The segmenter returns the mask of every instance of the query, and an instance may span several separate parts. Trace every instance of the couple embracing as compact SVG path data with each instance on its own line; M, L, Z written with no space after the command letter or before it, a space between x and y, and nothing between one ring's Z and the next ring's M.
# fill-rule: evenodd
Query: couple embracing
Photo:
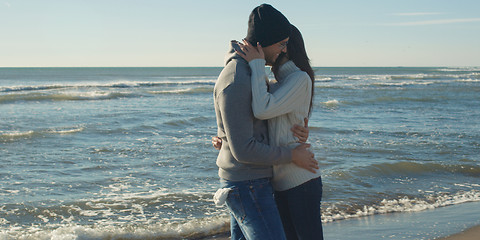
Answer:
M300 31L288 21L284 15L268 4L262 4L254 9L249 17L247 37L241 42L232 41L230 50L225 59L225 66L219 76L214 89L214 102L218 129L216 138L212 141L220 151L216 162L218 167L221 187L214 196L216 204L226 204L231 215L231 239L263 240L302 239L323 239L320 208L322 193L322 184L317 162L305 143L308 136L308 128L303 126L311 111L314 85L314 74L305 50L304 42ZM266 65L271 67L276 80L269 81L265 71Z

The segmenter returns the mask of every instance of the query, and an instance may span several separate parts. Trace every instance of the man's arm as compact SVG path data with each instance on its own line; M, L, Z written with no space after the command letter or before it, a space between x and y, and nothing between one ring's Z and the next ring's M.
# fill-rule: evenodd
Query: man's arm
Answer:
M237 161L248 164L261 165L268 165L268 166L292 162L301 167L313 172L318 168L318 163L314 158L314 154L307 150L310 145L300 145L294 149L290 149L286 147L273 147L262 143L255 139L253 130L254 128L253 123L254 119L251 107L251 88L248 80L247 84L241 84L229 87L217 95L217 105L220 109L223 126L230 151ZM250 80L250 75L245 75L246 79Z
M263 165L275 165L284 163L288 163L292 161L292 154L291 150L285 147L272 147L257 141L254 136L254 128L253 123L254 119L251 107L251 93L250 84L244 84L240 83L226 89L217 96L218 107L222 113L222 121L228 145L232 154L237 161L248 164ZM250 77L249 75L235 77L246 77L250 82Z

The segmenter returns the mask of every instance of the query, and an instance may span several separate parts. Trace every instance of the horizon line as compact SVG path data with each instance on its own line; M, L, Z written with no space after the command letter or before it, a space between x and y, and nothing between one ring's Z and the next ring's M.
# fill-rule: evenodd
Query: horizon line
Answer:
M0 70L2 68L222 68L225 66L0 66ZM420 66L398 65L394 65L390 66L311 66L314 68L382 68L386 68L401 67L410 68L441 67L454 67L459 68L473 67L475 68L480 67L480 65L476 66L472 65L450 65L452 66L444 65L426 65Z

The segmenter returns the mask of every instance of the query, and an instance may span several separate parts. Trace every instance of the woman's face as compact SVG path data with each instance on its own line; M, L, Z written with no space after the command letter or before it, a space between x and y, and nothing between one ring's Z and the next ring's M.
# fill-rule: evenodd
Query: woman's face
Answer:
M287 38L283 40L267 47L263 48L264 54L265 54L265 58L267 65L271 65L270 66L274 64L280 54L280 53L285 52L286 54L287 49L287 45L289 38Z

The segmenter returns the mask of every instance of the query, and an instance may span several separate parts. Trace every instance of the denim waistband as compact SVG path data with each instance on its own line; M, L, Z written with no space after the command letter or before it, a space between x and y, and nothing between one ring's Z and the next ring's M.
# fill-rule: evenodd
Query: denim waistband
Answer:
M243 185L251 185L266 184L266 183L270 184L271 180L271 178L262 178L249 180L241 181L232 181L220 178L220 184L222 188L226 188L234 186Z

